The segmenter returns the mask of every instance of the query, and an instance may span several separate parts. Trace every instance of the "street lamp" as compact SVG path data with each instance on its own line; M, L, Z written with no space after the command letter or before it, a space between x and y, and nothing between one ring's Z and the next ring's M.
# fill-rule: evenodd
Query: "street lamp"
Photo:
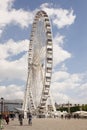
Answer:
M3 119L3 115L4 107L4 99L5 98L1 97L1 115Z
M70 104L68 100L68 112L70 115Z

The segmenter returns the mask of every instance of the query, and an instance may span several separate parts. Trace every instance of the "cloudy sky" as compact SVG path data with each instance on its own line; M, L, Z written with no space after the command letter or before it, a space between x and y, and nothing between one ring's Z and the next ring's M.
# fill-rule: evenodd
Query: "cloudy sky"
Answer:
M86 59L87 53L86 49L87 47L87 25L86 27L87 21L87 14L86 16L87 8L87 2L86 0L82 1L76 0L33 0L32 1L26 0L0 0L0 97L4 97L6 99L23 99L24 91L26 85L27 73L27 63L29 43L31 28L32 23L35 15L38 10L42 10L46 11L49 17L52 26L53 40L53 71L51 87L51 92L54 100L58 103L67 103L68 101L72 103L87 103L87 57Z

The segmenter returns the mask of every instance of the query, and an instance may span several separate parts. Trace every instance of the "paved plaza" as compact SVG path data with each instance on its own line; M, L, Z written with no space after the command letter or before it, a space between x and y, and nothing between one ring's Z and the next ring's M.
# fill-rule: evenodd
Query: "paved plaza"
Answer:
M45 119L33 119L33 123L32 126L29 126L28 124L28 120L26 119L23 120L23 126L20 126L19 123L18 119L10 120L9 125L6 125L6 123L4 123L4 129L2 130L87 130L87 119L67 119L51 118L47 119L43 118Z

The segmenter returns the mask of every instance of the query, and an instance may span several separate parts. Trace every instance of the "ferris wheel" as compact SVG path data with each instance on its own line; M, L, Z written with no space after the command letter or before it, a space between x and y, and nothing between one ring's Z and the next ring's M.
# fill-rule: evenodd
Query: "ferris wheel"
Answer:
M46 104L49 94L50 87L51 81L52 69L53 57L53 53L52 38L50 22L48 16L45 11L38 11L36 15L35 16L34 21L32 25L32 29L30 39L29 49L28 64L28 74L26 88L24 100L23 104L23 108L26 112L28 109L32 112L42 113L42 114L46 112Z

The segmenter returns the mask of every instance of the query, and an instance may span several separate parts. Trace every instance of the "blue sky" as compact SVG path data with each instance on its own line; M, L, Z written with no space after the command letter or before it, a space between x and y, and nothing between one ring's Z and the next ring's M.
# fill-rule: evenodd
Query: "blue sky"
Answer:
M53 71L51 89L52 94L55 101L59 103L64 103L69 101L72 103L87 103L87 96L86 98L87 92L87 61L86 57L87 53L86 49L87 47L87 36L86 38L87 30L87 18L86 14L87 10L87 2L86 0L82 1L76 0L42 0L44 1L39 0L33 1L25 0L0 0L0 55L0 95L5 98L12 99L20 98L23 99L23 96L26 83L27 75L27 61L28 55L27 51L28 51L30 35L32 22L35 15L37 11L42 9L42 10L46 11L48 15L51 22L52 27L53 39L53 50L54 48L53 56L54 60L53 61Z

